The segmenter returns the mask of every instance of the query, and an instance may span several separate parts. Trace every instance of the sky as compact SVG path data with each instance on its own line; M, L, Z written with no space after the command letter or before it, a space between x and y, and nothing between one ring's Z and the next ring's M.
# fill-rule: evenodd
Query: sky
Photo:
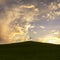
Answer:
M0 0L0 44L10 43L14 43L28 41L35 41L45 43L60 44L60 0Z

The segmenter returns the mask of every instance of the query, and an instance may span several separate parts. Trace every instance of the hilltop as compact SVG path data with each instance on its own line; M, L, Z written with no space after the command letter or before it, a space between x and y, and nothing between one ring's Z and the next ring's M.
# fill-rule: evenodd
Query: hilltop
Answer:
M42 43L30 41L26 41L28 42L16 43L10 44L0 45L0 60L41 60L39 59L44 60L59 60L60 56L59 53L60 55L60 46L59 45L55 45L46 43Z

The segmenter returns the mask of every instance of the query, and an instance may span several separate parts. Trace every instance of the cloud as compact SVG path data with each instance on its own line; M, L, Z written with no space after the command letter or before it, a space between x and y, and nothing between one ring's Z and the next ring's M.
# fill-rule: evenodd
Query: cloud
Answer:
M40 26L41 29L45 29L45 26Z
M41 37L37 38L38 43L39 42L46 43L56 44L60 44L60 32L55 30L51 30L53 31L43 37Z
M31 27L29 23L34 21L36 18L35 17L37 17L39 11L38 8L35 7L35 5L18 5L13 7L13 8L8 8L8 7L5 7L5 13L4 13L5 15L3 16L3 18L0 18L0 25L1 25L1 38L3 38L6 42L10 42L10 41L13 42L14 41L12 37L15 35L21 35L21 33L23 33L23 30L21 30L21 31L19 30L20 32L18 33L15 30L20 29L20 27L16 28L16 24L15 25L11 25L12 22L14 23L13 21L15 21L16 20L17 21L19 18L21 24L21 22L27 22L28 23L28 25L24 25L24 27L25 29L24 30L26 30L25 33L28 33L28 30ZM29 9L31 9L30 11ZM6 41L7 39L8 41ZM19 25L19 22L18 22ZM9 41L9 40L11 40ZM15 28L16 28L16 29Z
M46 21L54 20L56 20L54 19L60 16L60 3L54 2L52 2L44 8L46 9L42 11L43 13L42 18L48 20Z
M40 22L42 19L46 21L46 20L50 21L51 20L55 20L55 18L60 17L60 3L58 3L55 1L56 2L51 1L51 2L46 1L42 0L44 1L40 3L40 2L33 0L30 2L31 1L20 0L16 1L18 0L8 0L10 1L6 0L0 0L0 5L3 6L3 10L0 11L1 12L0 17L0 27L1 37L0 35L1 39L2 39L6 42L13 43L11 42L21 41L25 41L29 39L29 34L30 36L29 31L29 29L32 29L36 27L34 26L33 26L29 23L38 22L38 19L41 24L44 24ZM60 37L59 33L58 35L59 32L57 31L53 31L55 32L51 32L51 34L49 36L51 35L50 39L51 38L56 40L57 38L57 41ZM42 36L44 37L39 39L39 40L46 41L46 39L49 39L47 38L48 36ZM43 29L47 28L43 25L41 27L39 24L39 28ZM36 28L36 32L34 32L36 35L37 37L37 30ZM48 4L46 3L48 2ZM53 38L52 36L53 34Z
M0 0L0 4L4 4L5 2L5 0Z
M51 10L57 10L58 8L57 3L55 2L53 2L47 7Z

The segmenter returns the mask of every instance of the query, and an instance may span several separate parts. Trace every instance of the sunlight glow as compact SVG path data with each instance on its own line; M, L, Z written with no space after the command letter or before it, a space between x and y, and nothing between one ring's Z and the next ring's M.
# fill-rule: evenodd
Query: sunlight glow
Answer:
M38 38L38 42L47 43L56 44L60 44L60 37L59 39L60 35L58 33L58 36L54 36L53 34L48 34L50 35L47 35L41 38Z

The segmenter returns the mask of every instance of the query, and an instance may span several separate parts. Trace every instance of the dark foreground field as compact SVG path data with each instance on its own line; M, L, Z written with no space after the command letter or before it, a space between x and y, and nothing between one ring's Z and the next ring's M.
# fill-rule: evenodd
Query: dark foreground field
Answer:
M5 45L0 45L0 60L60 60L60 54L59 56L60 52L60 46L58 45L48 44L44 43L32 42L31 41L29 42L18 43Z

